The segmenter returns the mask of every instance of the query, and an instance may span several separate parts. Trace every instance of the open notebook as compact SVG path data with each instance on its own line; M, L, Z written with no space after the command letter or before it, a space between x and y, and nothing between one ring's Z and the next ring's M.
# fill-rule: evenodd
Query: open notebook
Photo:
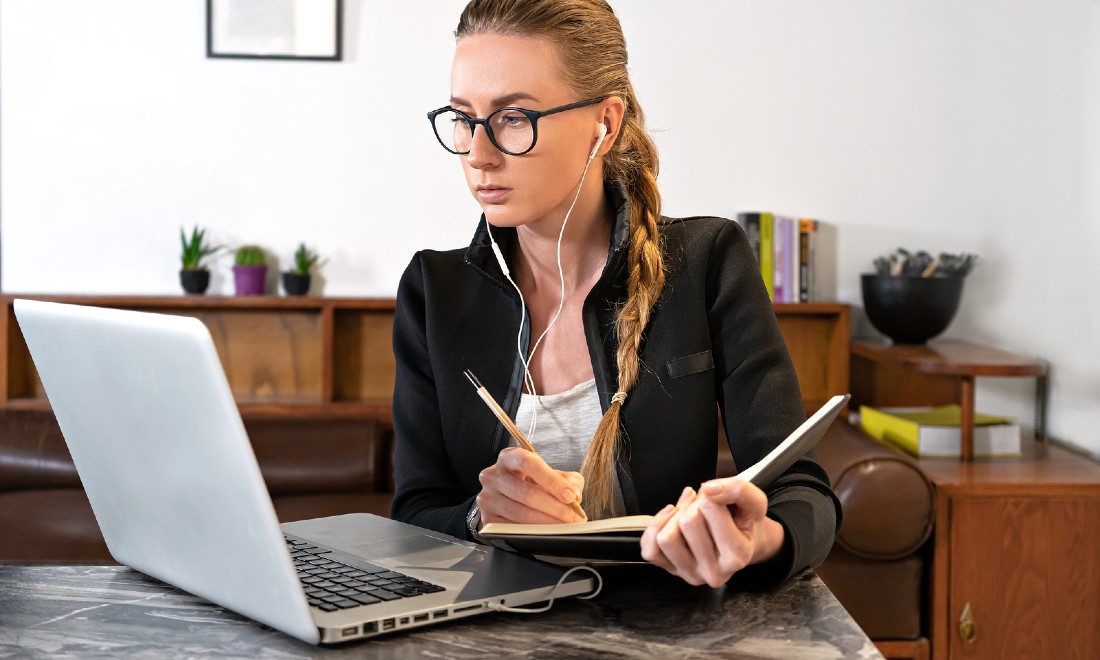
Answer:
M548 524L527 524L493 523L486 524L479 534L481 538L500 548L531 554L547 560L565 564L584 563L642 561L640 553L640 537L653 517L649 515L633 515L578 523ZM755 465L740 472L738 476L763 489L818 443L850 398L850 395L837 395L832 398Z

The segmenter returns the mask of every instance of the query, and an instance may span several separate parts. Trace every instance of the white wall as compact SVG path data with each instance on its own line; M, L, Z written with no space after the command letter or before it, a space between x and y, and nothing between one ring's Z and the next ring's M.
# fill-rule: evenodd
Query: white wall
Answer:
M669 214L732 214L757 208L818 217L838 226L838 299L859 305L858 277L875 257L899 246L979 253L984 261L968 280L961 311L948 333L1050 360L1052 380L1049 431L1053 436L1100 454L1100 267L1095 256L1100 236L1100 9L1098 0L837 0L707 1L614 0L631 46L633 75L662 154L662 185ZM399 275L415 248L465 245L478 217L455 162L436 145L423 114L446 100L453 28L463 0L346 0L344 63L221 60L204 58L204 3L197 0L4 0L0 8L0 280L6 292L177 293L178 227L200 222L223 244L261 243L285 265L300 239L328 258L322 270L326 295L393 295ZM1028 379L981 379L979 407L1030 421L1032 385ZM215 267L214 291L228 294L228 254ZM860 319L856 334L873 333Z

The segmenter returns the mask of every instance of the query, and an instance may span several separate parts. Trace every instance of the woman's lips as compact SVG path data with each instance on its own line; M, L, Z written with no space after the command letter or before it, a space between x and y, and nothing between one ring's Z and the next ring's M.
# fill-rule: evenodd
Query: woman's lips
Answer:
M511 191L512 189L500 187L490 187L477 187L476 194L480 202L487 203L500 203Z

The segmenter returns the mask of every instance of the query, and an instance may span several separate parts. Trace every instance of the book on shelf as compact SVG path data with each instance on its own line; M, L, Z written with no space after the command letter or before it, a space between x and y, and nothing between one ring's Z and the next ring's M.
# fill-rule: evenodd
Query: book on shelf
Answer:
M812 267L815 261L818 238L818 221L811 219L799 219L799 257L798 261L799 279L799 302L812 302L816 290L817 269Z
M819 220L779 215L767 212L742 212L737 215L737 220L744 230L759 267L762 278L771 300L776 303L814 302L836 300L835 271L835 232L832 226Z
M760 214L755 212L738 213L737 221L743 229L747 237L750 248L757 263L760 261Z
M564 565L641 562L640 537L652 520L652 515L632 515L574 523L544 524L488 523L478 532L481 538L500 548L532 554L541 559ZM850 399L850 395L838 395L833 397L770 452L737 475L763 489L816 445Z
M770 298L774 301L774 275L775 251L774 214L763 211L760 215L760 253L759 263L761 275Z
M961 453L961 407L954 405L919 408L876 408L868 406L860 406L860 427L867 433L884 444L898 448L915 457L958 457ZM1011 456L1021 454L1021 435L1019 425L1011 418L975 413L974 428L974 454L978 456Z

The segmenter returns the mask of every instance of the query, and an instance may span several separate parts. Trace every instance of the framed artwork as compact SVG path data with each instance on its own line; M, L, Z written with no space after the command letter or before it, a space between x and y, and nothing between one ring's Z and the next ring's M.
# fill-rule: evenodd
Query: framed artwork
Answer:
M338 61L342 59L342 0L207 0L207 56L213 58L229 58Z

